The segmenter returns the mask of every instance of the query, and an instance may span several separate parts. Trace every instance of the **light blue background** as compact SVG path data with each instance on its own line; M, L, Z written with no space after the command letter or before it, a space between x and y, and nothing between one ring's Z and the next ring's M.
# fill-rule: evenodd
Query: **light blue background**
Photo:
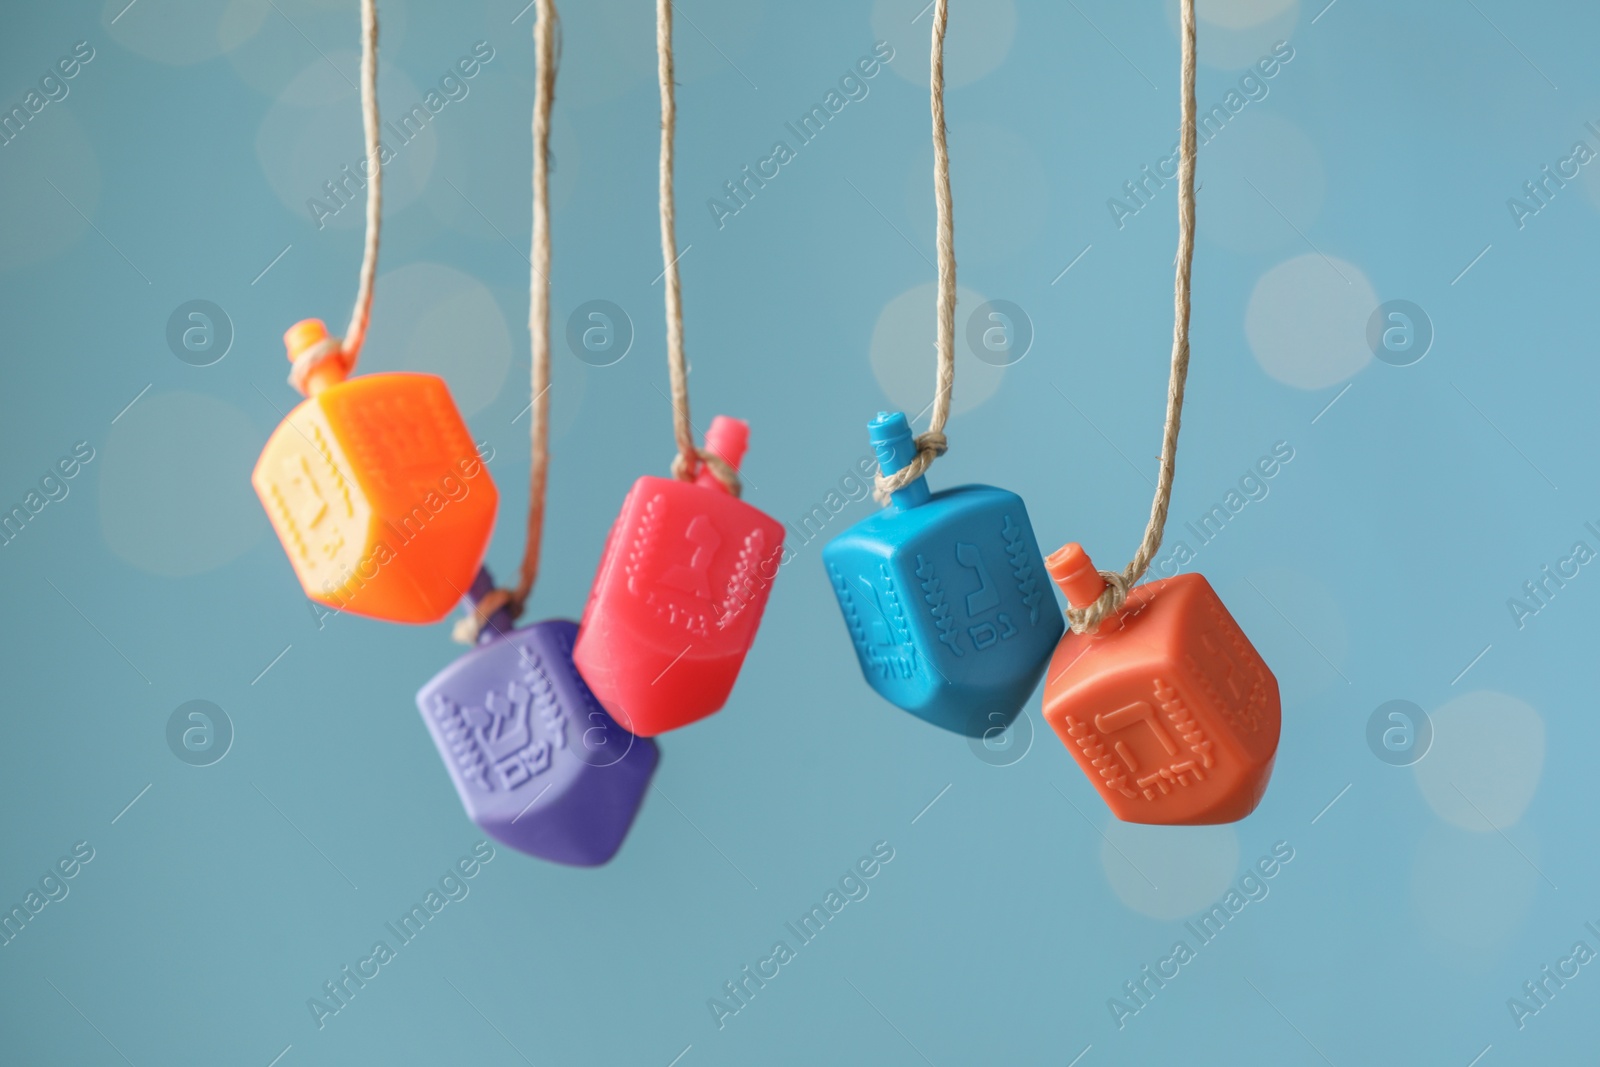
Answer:
M472 886L320 1032L305 1004L477 840L412 704L415 689L457 654L445 624L410 629L344 616L318 626L247 482L256 452L291 403L280 333L305 315L343 328L360 255L355 206L319 232L303 202L359 149L355 1L113 2L10 6L0 20L0 103L9 108L80 39L96 56L0 155L0 318L6 337L0 500L7 509L81 439L97 456L0 554L5 621L0 902L9 906L79 839L97 856L0 956L0 1061L22 1064L642 1063L1077 1063L1500 1064L1592 1060L1600 977L1588 966L1519 1031L1505 1003L1600 921L1600 867L1593 846L1597 578L1587 566L1520 630L1506 602L1600 523L1593 318L1600 166L1586 168L1519 229L1506 202L1600 123L1593 4L1202 3L1200 101L1209 108L1279 39L1295 56L1201 153L1192 364L1173 523L1204 513L1280 440L1295 457L1196 559L1279 676L1285 717L1275 779L1259 811L1228 829L1160 830L1117 825L1030 705L1033 747L1007 767L874 698L859 675L816 554L797 539L732 702L720 715L666 737L657 783L619 857L599 871L565 870L500 849ZM915 0L810 5L686 0L680 7L679 231L696 422L722 411L752 420L746 499L788 522L819 505L860 456L871 412L932 397L931 298L872 339L888 304L933 279L925 16ZM1105 201L1172 146L1177 118L1175 3L955 1L950 25L948 106L961 286L1026 308L1037 335L1028 356L999 375L964 353L938 486L989 480L1023 494L1046 550L1077 538L1108 568L1126 560L1147 516L1171 333L1172 187L1118 230ZM496 56L395 165L366 370L424 366L450 378L503 495L492 565L511 574L525 500L527 232L533 47L519 0L437 5L382 2L384 105L409 107L480 39ZM657 105L649 3L568 3L554 139L555 432L544 568L531 616L576 616L611 518L631 480L670 461L656 203ZM880 839L896 852L871 887L720 1031L706 1005ZM882 38L897 58L739 214L717 229L705 204ZM1295 859L1121 1031L1106 1003L1280 840ZM591 298L626 307L638 337L615 367L587 368L564 345L566 315ZM1434 715L1435 748L1413 769L1385 766L1366 747L1367 716L1399 697ZM194 769L166 749L167 715L194 697L222 705L238 732L225 760ZM1402 368L1369 358L1366 315L1391 298L1423 306L1438 336L1424 360ZM164 341L168 314L196 297L225 307L236 333L227 357L203 369L180 363Z

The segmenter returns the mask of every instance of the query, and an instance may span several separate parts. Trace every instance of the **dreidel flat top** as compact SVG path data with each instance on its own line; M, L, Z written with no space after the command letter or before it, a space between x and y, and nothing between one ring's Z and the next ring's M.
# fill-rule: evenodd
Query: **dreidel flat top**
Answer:
M567 865L594 866L607 862L618 851L640 806L659 759L656 742L628 734L598 704L570 659L578 625L566 620L550 620L511 630L508 612L500 611L481 630L478 645L442 671L418 692L417 705L469 817L492 838L525 853ZM481 570L470 595L478 600L493 588L487 572Z
M397 622L426 623L442 619L470 586L488 545L497 505L497 491L442 378L420 373L379 373L343 380L343 366L328 359L306 376L307 396L272 433L254 469L251 479L308 598L338 609ZM328 337L322 321L306 319L285 333L290 361Z
M866 679L888 702L946 729L975 738L1010 725L1031 694L1064 627L1023 500L1015 494L992 486L968 485L933 493L920 476L892 495L890 506L850 527L824 547L822 557ZM915 459L916 445L904 413L881 412L867 427L883 474L893 474Z
M1155 824L1210 824L1237 821L1257 807L1270 777L1280 734L1280 698L1277 680L1204 577L1194 572L1134 587L1119 613L1104 620L1095 634L1066 634L1056 648L1046 678L1042 713L1119 820ZM1048 568L1074 608L1085 608L1096 600L1106 585L1080 545L1072 542L1048 557Z
M597 698L624 728L646 738L683 726L719 710L727 700L755 635L782 556L784 529L777 521L731 495L708 469L702 468L694 483L648 475L635 481L607 538L576 643L574 660ZM717 416L706 433L706 448L737 469L745 451L749 426L740 420Z

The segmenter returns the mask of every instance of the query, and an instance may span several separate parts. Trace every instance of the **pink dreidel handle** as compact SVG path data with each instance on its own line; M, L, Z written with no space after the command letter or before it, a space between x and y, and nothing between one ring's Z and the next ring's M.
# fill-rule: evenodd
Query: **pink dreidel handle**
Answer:
M714 417L705 437L705 450L725 461L733 470L738 470L747 449L749 433L748 423L740 419L719 415ZM696 477L695 484L727 491L709 467L703 465Z

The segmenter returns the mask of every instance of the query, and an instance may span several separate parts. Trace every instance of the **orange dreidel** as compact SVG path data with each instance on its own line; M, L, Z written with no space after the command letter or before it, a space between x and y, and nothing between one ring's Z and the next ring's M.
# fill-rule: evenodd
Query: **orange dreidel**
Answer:
M1121 611L1103 620L1097 634L1067 632L1057 647L1046 675L1042 712L1117 817L1128 822L1158 824L1211 824L1238 821L1258 806L1271 773L1280 733L1280 695L1275 677L1203 576L1191 572L1130 589ZM1107 586L1082 547L1072 542L1048 557L1045 565L1074 608L1087 609Z
M488 546L497 505L496 489L442 378L422 373L377 373L344 380L349 368L320 320L306 319L284 334L289 359L297 365L291 380L306 396L271 434L251 479L307 596L330 607L397 622L426 623L443 619L471 586Z

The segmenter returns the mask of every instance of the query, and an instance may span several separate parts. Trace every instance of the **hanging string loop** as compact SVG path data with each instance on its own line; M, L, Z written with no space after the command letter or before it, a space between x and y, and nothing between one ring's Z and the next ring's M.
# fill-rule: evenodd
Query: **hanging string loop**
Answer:
M559 62L559 17L553 0L536 0L536 18L533 31L538 66L532 124L533 148L533 207L529 326L531 351L530 454L529 500L524 549L515 588L495 588L475 603L470 613L456 624L452 636L459 642L472 645L490 618L503 609L513 622L523 613L538 577L547 491L549 460L550 325L550 286L551 248L548 174L550 122Z
M892 494L922 477L934 461L949 449L944 430L948 418L955 374L954 319L957 294L956 267L953 238L953 210L944 104L944 42L948 18L948 0L935 0L931 34L930 87L936 216L937 290L936 313L936 385L929 430L915 438L917 454L905 467L887 476L880 469L875 478L874 497L880 505L888 505Z
M1182 50L1180 89L1181 126L1178 186L1179 238L1175 264L1173 340L1159 471L1150 516L1138 549L1122 573L1100 571L1108 586L1094 603L1083 609L1068 607L1066 615L1074 633L1094 633L1103 620L1120 609L1129 591L1142 578L1161 545L1170 503L1175 470L1175 460L1190 357L1191 276L1195 231L1194 177L1197 151L1195 92L1196 52L1196 29L1194 0L1181 0L1181 28Z
M367 191L363 253L358 278L358 289L350 321L343 338L328 337L300 353L293 361L288 381L302 395L308 395L308 384L314 372L331 362L338 368L340 380L353 371L363 345L369 324L378 257L382 207L382 183L380 121L377 97L377 57L379 29L375 0L361 0L362 38L360 73L360 90L366 160Z
M687 359L685 355L683 313L675 229L674 150L676 119L672 0L657 0L657 45L661 124L659 172L659 212L664 270L667 353L677 455L671 464L672 475L679 480L694 481L703 467L709 470L721 485L737 498L743 488L737 470L715 455L697 447L690 412Z

